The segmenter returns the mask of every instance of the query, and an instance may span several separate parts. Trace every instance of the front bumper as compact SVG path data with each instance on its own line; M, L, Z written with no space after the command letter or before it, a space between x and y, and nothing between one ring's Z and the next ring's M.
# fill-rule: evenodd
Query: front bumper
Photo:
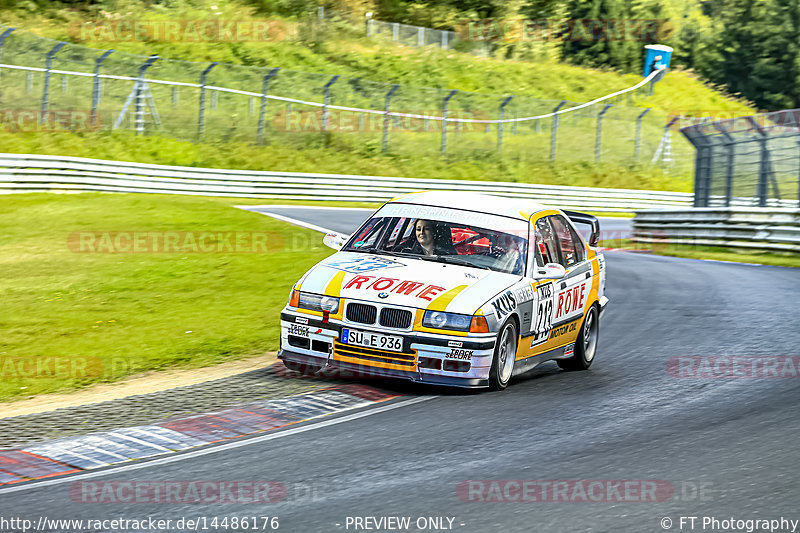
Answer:
M336 376L342 378L380 378L403 379L418 383L467 388L485 388L489 386L488 378L470 378L446 376L376 367L361 365L330 359L324 359L287 350L281 350L277 357L284 361L307 365L325 365L320 371L327 372L333 372Z
M287 362L320 367L346 378L374 377L403 379L420 383L472 388L487 387L494 349L495 338L491 336L471 337L441 335L412 331L401 331L340 321L323 322L318 318L286 309L281 314L281 350L277 358ZM361 359L336 348L344 346L338 343L343 328L348 328L403 337L403 351L408 355L414 353L414 363L405 367L396 364L378 363L374 357ZM457 365L461 370L448 370Z

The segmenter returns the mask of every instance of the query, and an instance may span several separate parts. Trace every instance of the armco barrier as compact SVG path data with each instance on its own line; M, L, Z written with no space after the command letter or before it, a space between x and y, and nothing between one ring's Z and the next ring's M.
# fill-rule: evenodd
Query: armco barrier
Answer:
M717 207L715 208L702 208L638 211L634 219L634 241L644 243L661 242L675 244L706 245L778 251L787 251L800 252L800 209L780 208L765 208Z
M382 202L405 193L422 190L453 190L492 193L504 196L523 197L549 205L600 212L630 212L638 209L657 208L683 208L691 205L692 195L688 193L542 185L507 182L455 180L238 170L168 166L61 156L0 154L0 193L25 192L70 192L91 191L178 194L276 199Z

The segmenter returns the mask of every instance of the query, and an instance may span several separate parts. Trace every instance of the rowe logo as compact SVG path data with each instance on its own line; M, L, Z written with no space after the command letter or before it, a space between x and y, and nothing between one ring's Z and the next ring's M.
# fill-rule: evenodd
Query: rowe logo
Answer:
M348 289L353 288L363 290L372 290L381 292L378 296L382 298L388 297L390 293L402 294L430 301L446 288L414 281L402 280L395 278L380 277L361 275L356 275L344 285L343 289ZM386 296L381 296L381 294L386 294Z

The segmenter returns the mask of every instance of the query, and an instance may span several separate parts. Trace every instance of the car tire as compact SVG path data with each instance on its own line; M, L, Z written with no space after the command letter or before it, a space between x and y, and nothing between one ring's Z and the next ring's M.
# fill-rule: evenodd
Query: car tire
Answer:
M596 353L599 336L599 314L597 304L590 307L585 317L578 336L574 345L574 355L567 359L561 359L557 360L558 366L563 370L571 371L588 369L591 365L594 359Z
M322 365L317 365L306 363L301 363L292 361L288 361L284 360L283 363L287 370L292 371L298 373L302 375L309 375L317 373L322 367Z
M513 370L517 347L518 339L516 326L513 320L508 320L500 330L496 341L492 363L489 376L489 389L497 391L503 390L508 386Z

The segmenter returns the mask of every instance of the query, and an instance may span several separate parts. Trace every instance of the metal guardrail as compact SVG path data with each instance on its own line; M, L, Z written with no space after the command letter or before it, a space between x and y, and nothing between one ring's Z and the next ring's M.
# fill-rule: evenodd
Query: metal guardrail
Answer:
M244 197L272 199L382 202L402 194L422 190L454 190L490 193L504 196L523 197L549 205L600 212L626 212L649 208L682 208L691 205L692 195L688 193L526 184L522 183L325 174L199 168L101 160L73 157L18 154L0 154L0 193L64 191L102 191Z
M717 207L653 211L638 211L634 219L633 241L643 243L662 243L719 246L777 251L787 251L800 252L800 209L788 208L739 208Z

